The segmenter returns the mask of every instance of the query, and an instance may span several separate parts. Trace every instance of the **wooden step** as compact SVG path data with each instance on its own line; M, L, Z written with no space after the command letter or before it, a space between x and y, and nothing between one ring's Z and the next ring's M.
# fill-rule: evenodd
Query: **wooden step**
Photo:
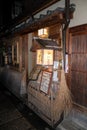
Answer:
M64 120L57 128L56 130L87 130L87 129L86 129L80 125L79 125L71 120Z
M87 130L87 115L79 111L73 109L71 112L62 122L57 128L56 130Z

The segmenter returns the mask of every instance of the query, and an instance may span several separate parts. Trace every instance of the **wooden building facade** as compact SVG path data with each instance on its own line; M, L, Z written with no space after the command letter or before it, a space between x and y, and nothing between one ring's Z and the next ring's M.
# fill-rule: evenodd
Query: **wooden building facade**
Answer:
M4 69L0 67L0 80L2 83L4 85L13 93L18 97L30 108L34 111L43 119L50 125L53 127L61 121L64 117L64 111L65 113L67 108L72 96L72 101L73 101L72 105L77 108L81 110L83 112L87 113L87 98L86 100L87 94L87 24L82 24L84 25L69 28L68 25L70 21L67 20L73 19L74 8L71 5L67 11L69 11L67 15L65 12L65 8L57 8L56 10L52 11L47 11L46 15L41 14L39 18L35 19L30 18L25 20L21 23L11 28L10 33L9 31L4 34L2 32L2 36L1 41L5 45L4 58ZM41 90L41 84L43 77L44 73L42 69L42 68L37 69L39 68L36 66L36 52L37 48L41 48L43 46L37 44L34 40L35 37L38 37L38 30L42 28L46 28L47 27L49 31L49 38L57 42L58 44L58 50L54 49L54 61L58 61L60 65L57 69L57 71L59 82L56 82L57 90L52 90L52 83L53 85L52 77L50 77L50 81L49 92L44 94ZM59 89L61 90L61 94L58 93L58 86L62 86L61 81L62 71L65 76L64 80L64 82L66 77L66 79L65 86L69 87L64 90L66 91ZM42 77L40 81L36 79L30 79L30 77L33 73L34 71L35 77L38 69L40 73L42 70ZM66 67L65 63L66 63L65 57L66 53L68 57L68 70L66 74L63 70L64 65ZM51 73L49 75L53 76L53 69L47 73ZM58 108L61 109L63 104L66 99L65 105L64 103L63 109L58 111ZM70 95L67 94L66 90L72 94ZM63 102L59 105L59 99ZM63 96L65 100L62 100L61 96ZM38 88L37 82L39 82L39 86ZM65 96L69 95L68 96L70 100ZM11 84L9 88L9 83ZM65 31L64 33L62 32ZM10 77L12 76L13 78ZM52 91L57 91L55 92ZM59 108L58 105L60 106ZM66 84L67 81L67 85Z

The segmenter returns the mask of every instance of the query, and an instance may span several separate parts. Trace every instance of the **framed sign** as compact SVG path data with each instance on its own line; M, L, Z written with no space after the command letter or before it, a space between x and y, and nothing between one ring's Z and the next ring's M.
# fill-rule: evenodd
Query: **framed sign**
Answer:
M42 77L40 86L40 90L46 94L48 94L49 89L52 76L52 72L44 71L43 70Z

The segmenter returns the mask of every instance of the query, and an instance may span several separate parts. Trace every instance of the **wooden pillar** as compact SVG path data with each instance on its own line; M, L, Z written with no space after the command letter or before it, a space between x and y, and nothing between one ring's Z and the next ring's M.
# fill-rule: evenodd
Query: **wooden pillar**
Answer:
M24 36L24 40L25 42L24 41L25 47L25 64L26 76L28 76L28 34Z
M22 37L20 37L19 40L19 71L22 72Z

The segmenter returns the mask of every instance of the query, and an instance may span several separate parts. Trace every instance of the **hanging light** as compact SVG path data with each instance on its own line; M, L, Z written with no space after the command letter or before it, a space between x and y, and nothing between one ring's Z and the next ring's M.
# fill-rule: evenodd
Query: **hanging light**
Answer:
M43 29L39 29L38 32L38 36L42 38L48 38L48 28L41 28Z

